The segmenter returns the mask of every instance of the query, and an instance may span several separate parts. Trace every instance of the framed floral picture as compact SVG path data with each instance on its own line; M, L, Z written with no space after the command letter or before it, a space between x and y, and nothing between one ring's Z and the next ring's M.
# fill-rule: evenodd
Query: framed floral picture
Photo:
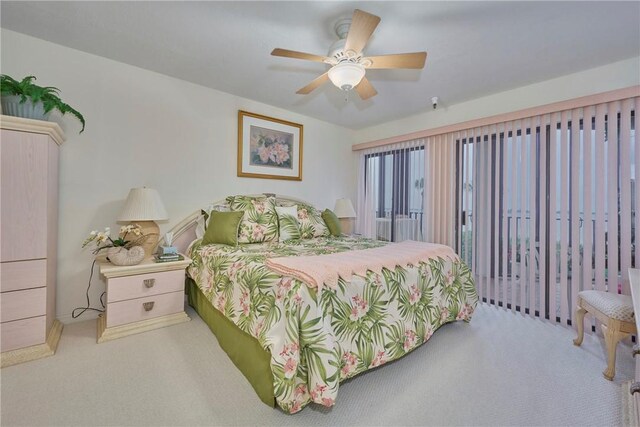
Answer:
M302 181L303 139L303 125L243 111L238 111L238 177L247 177L292 180Z

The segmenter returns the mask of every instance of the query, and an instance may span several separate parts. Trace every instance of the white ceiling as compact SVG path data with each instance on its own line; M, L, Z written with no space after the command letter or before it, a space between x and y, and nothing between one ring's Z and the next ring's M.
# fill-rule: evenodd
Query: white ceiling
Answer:
M640 55L640 2L321 2L19 2L1 1L1 27L248 98L355 129L422 112L431 107L430 98L437 95L447 105ZM368 70L367 75L380 94L364 102L353 93L345 100L345 94L329 83L309 95L296 95L295 91L326 70L325 64L269 56L271 49L278 47L324 55L336 37L332 29L337 18L350 15L355 7L380 16L382 20L364 53L370 55L423 51L429 52L425 70Z

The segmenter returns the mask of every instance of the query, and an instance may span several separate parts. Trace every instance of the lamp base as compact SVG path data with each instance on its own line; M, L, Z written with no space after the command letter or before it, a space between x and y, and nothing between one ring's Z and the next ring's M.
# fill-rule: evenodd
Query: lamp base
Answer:
M143 235L148 236L147 238L141 246L145 249L145 259L150 258L154 254L159 240L160 232L159 226L157 225L155 221L133 221L129 224L136 224L140 226Z
M349 235L353 234L354 222L355 222L353 218L339 218L339 220L341 228L343 234Z

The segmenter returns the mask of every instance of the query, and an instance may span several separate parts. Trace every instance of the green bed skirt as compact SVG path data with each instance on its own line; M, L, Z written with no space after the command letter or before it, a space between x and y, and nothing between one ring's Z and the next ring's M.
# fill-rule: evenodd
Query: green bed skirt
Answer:
M271 407L275 407L273 376L270 365L271 355L265 350L254 337L243 331L216 309L210 303L192 279L187 276L185 286L189 305L194 308L202 319L206 323L217 338L220 346L224 350L235 365L243 374L252 386L262 401Z

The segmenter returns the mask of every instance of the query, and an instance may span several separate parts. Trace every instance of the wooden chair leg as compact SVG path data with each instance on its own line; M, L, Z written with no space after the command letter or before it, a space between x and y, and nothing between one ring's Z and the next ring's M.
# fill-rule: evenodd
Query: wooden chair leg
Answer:
M602 325L602 330L604 335L607 351L607 358L608 364L603 374L606 379L611 381L615 376L616 351L618 342L629 334L622 332L614 325Z
M586 312L588 311L578 305L575 315L578 337L573 341L574 345L579 346L582 344L584 336L584 320Z

